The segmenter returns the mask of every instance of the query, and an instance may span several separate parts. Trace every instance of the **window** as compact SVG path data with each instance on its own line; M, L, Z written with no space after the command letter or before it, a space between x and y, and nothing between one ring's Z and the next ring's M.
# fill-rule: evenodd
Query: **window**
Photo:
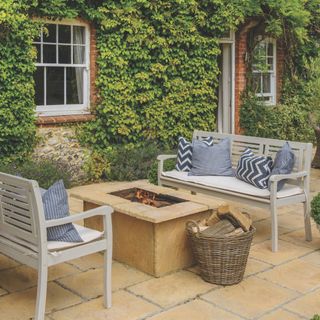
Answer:
M37 50L37 59L35 77L35 97L38 115L57 115L80 114L87 113L89 105L88 95L89 89L89 50L88 29L86 25L80 24L67 24L62 22L60 23L49 23L45 25L38 39L35 39L34 44Z
M264 39L259 41L253 52L253 87L256 93L256 96L259 97L268 104L276 104L276 41L273 39Z

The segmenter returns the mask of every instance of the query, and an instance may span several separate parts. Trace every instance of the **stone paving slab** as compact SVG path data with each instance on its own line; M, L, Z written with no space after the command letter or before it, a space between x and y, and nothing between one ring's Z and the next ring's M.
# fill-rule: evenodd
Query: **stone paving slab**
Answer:
M312 292L300 297L295 300L284 306L284 308L297 314L302 317L307 317L305 318L310 319L316 314L320 314L320 289L316 290L317 291Z
M1 319L8 320L29 320L34 314L35 309L36 287L0 297L0 315ZM61 309L65 308L81 303L82 299L76 295L64 289L60 286L52 282L49 282L48 285L47 295L46 312L50 312L56 309Z
M214 304L217 306L243 316L248 319L255 319L278 306L291 300L297 296L297 293L291 290L279 286L253 276L244 280L238 285L225 287L211 292L200 297L201 298Z
M57 320L118 320L137 320L160 311L160 308L148 302L125 291L121 290L113 294L113 305L111 309L105 309L103 305L103 299L101 298L92 300L71 308L54 313L51 316L52 319Z
M133 286L128 289L129 291L150 301L163 308L167 308L186 301L198 295L209 291L218 286L205 282L199 276L187 271L181 271L159 278L155 278Z
M185 320L189 319L202 320L214 319L225 320L241 320L241 318L231 313L216 307L211 304L201 300L197 299L192 301L185 304L179 305L167 311L165 311L150 318L150 320Z

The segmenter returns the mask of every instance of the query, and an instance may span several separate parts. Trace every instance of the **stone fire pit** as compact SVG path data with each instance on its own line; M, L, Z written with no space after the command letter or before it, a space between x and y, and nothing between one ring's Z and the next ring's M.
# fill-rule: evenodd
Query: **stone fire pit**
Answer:
M191 219L197 220L210 215L212 209L217 208L221 202L212 198L174 190L170 188L159 187L144 181L104 183L78 187L71 189L71 196L83 200L85 211L103 205L111 205L115 211L112 217L113 227L113 258L157 277L176 270L193 265L193 259L190 246L185 233L185 222ZM154 207L149 204L141 203L131 199L137 188L151 194L151 198L158 203L160 199L164 199L165 205L158 207ZM85 220L85 226L102 231L102 219L96 217ZM173 203L168 203L171 199Z

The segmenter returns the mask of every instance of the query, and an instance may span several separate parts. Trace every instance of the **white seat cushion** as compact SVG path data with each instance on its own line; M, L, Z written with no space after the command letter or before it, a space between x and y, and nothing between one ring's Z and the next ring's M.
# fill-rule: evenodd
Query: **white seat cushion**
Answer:
M162 172L162 176L172 178L205 186L220 189L231 191L253 196L266 198L270 198L270 191L267 189L260 189L252 185L240 180L235 177L221 176L188 176L188 172L180 172L176 170L171 170L173 171ZM286 184L277 194L277 198L282 198L294 195L303 193L303 190L297 186Z
M65 249L69 247L72 247L84 244L90 242L99 238L102 237L103 233L99 231L81 226L77 224L73 224L80 236L83 240L83 242L69 242L53 241L49 241L47 242L49 251Z

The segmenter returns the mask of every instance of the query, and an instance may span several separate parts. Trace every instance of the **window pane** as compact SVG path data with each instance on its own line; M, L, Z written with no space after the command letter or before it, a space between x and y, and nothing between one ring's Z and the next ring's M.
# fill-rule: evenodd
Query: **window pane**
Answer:
M43 45L43 63L56 63L56 45Z
M70 64L71 62L71 46L63 45L65 46L59 46L59 63L65 63Z
M48 67L47 70L47 105L60 105L64 104L64 68L54 67Z
M36 71L34 75L35 87L35 102L37 106L42 105L44 105L44 67L37 67Z
M73 63L76 64L84 64L85 62L85 47L83 46L74 46L73 51Z
M85 44L85 27L78 26L74 26L73 29L73 43L76 44Z
M61 43L71 43L71 26L65 25L58 25L58 42Z
M36 52L37 50L37 55L36 62L39 63L41 62L41 46L40 44L36 44L35 46Z
M56 25L54 24L49 24L45 26L48 31L48 33L44 31L43 34L43 42L47 42L54 43L56 42Z
M257 93L261 93L261 74L253 74L253 91Z
M41 30L40 33L35 37L33 41L36 42L41 42Z
M268 56L273 56L273 45L274 44L270 43L268 45Z
M67 70L67 104L83 104L83 74L84 68L74 68L68 67Z
M263 75L263 93L271 93L271 78L270 74L267 74Z
M268 70L271 70L272 72L273 68L273 58L269 58L267 59L268 63Z

